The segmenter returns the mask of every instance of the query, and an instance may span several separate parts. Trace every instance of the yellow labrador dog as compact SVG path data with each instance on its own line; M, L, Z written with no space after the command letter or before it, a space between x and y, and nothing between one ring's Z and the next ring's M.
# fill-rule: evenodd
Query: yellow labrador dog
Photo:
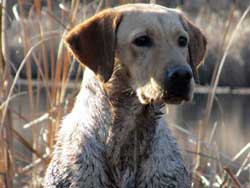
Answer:
M51 162L47 170L44 186L48 188L62 188L66 187L75 188L155 188L163 187L170 188L190 188L190 176L185 167L175 140L172 136L162 117L164 105L169 103L176 104L192 99L196 68L203 59L206 49L206 40L202 32L176 10L152 4L130 4L105 10L78 25L69 32L65 39L68 48L76 59L82 64L86 66L82 86L74 107L71 113L63 120Z

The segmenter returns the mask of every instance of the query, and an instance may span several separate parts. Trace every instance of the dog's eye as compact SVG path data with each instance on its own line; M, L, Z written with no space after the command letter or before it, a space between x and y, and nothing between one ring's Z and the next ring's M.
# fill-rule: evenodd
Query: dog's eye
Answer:
M141 36L137 38L133 41L133 44L137 45L135 46L144 47L151 47L153 43L150 37L145 35L143 36Z
M188 39L186 37L182 36L181 35L178 39L178 45L181 47L186 47L188 42Z

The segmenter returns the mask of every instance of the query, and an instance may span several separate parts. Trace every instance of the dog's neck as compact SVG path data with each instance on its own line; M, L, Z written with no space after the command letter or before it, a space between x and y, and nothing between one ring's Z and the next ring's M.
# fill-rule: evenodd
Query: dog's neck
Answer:
M116 65L115 70L111 78L108 82L104 84L104 89L106 92L110 102L110 107L112 114L112 127L110 128L108 136L106 141L107 147L107 157L113 165L118 166L123 170L127 168L129 164L134 165L134 162L138 160L142 157L146 157L150 149L150 144L152 141L154 135L157 118L162 114L161 111L162 106L152 105L154 104L146 105L142 104L139 100L135 92L130 86L129 75L124 67L120 65ZM135 168L135 165L129 168Z
M95 108L94 104L98 107L103 106L107 109L99 109L101 114L96 114L105 117L106 123L100 122L94 124L99 126L95 128L97 132L99 129L104 130L102 141L106 148L106 155L112 165L117 166L122 170L133 164L135 160L140 160L140 157L145 157L150 149L150 144L154 134L156 122L162 113L160 109L164 106L150 105L145 105L141 104L136 94L129 85L129 76L126 71L126 70L121 67L115 67L115 71L110 79L107 83L102 83L96 79L93 73L89 70L85 71L85 77L83 81L83 87L81 91L86 93L79 96L87 96L87 92L95 93L94 102L88 104L90 108ZM92 117L99 121L100 117ZM98 103L104 103L101 105ZM130 168L135 168L135 166Z

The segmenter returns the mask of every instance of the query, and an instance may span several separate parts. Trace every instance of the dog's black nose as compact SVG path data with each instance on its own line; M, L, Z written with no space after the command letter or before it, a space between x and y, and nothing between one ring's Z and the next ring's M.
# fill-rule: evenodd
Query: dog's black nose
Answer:
M180 66L169 67L165 74L165 87L165 96L166 101L170 102L172 101L176 102L176 100L179 101L184 100L189 101L192 96L192 84L191 80L193 77L192 70L189 66L185 66L184 65Z
M168 69L165 80L166 82L181 83L189 82L192 78L193 76L191 68L190 68L187 66L175 66L177 67L173 67L169 69Z

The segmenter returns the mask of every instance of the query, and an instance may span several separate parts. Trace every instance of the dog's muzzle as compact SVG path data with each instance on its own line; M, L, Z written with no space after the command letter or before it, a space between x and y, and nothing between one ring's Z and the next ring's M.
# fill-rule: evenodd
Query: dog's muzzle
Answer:
M165 74L164 85L165 88L164 99L166 103L170 103L177 104L182 102L183 101L189 101L192 97L192 86L191 81L192 83L193 74L191 69L189 66L185 66L181 65L183 66L175 66L168 69Z

